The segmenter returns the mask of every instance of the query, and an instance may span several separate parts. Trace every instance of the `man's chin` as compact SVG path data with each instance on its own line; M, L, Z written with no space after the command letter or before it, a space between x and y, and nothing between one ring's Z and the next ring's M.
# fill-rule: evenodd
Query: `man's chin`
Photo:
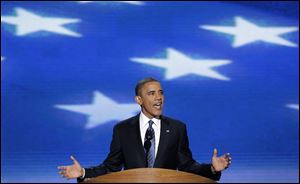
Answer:
M150 109L152 110L147 111L144 109L141 111L149 118L155 118L159 119L162 114L162 110L154 109Z
M158 112L156 112L152 114L153 116L154 117L158 119L159 119L162 113L162 111Z

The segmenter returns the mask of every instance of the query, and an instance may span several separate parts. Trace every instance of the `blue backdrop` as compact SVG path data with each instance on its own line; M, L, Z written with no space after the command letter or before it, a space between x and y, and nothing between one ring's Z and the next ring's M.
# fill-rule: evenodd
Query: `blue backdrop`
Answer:
M75 2L15 2L1 1L1 182L76 182L62 179L57 173L57 166L71 164L69 157L72 154L86 167L100 164L107 155L114 125L119 121L134 115L140 110L134 101L134 88L137 81L145 77L151 76L160 80L165 91L165 99L164 114L187 123L189 139L194 158L200 162L210 162L214 147L218 149L219 155L230 152L233 160L230 168L224 172L220 182L299 182L299 39L298 35L299 17L298 2L258 2L254 3L214 2L143 2L137 1Z

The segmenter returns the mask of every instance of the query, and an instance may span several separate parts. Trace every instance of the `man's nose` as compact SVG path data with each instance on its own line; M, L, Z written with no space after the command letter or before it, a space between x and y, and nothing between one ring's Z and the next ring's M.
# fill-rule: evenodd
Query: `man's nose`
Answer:
M155 97L156 100L161 100L163 95L161 94L156 94Z

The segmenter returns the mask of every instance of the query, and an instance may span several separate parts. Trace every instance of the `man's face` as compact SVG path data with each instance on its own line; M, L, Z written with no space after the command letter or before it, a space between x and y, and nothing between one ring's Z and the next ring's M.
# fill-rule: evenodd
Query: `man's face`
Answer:
M140 92L139 96L136 96L136 100L139 105L141 106L142 110L143 113L149 118L160 118L158 117L162 114L162 110L164 99L163 91L159 82L154 82L156 81L152 82L149 82L143 85L140 91Z

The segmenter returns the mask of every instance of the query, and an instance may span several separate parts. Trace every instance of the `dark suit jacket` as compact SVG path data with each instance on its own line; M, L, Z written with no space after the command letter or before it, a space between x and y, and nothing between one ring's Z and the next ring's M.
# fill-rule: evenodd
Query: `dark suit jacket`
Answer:
M192 154L189 148L189 143L185 124L179 121L167 117L161 116L161 129L159 145L154 165L155 168L161 168L179 170L196 174L216 180L220 180L221 173L219 172L213 174L211 170L211 164L199 164L192 158ZM85 169L85 178L89 178L94 177L112 172L119 171L123 168L126 169L141 168L145 167L146 161L144 148L140 134L139 121L139 115L138 115L118 123L114 128L112 141L110 147L110 152L105 160L101 165L94 167Z

